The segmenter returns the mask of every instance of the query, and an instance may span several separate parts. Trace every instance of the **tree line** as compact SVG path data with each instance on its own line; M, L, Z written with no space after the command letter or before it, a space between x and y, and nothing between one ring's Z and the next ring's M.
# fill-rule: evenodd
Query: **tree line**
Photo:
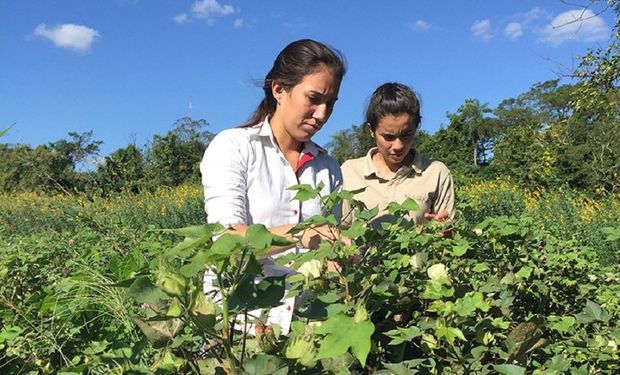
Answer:
M204 119L195 120L185 116L175 122L172 129L164 135L155 135L149 145L142 147L132 144L116 150L96 163L95 169L82 167L87 160L96 160L102 141L92 140L92 131L82 133L70 132L68 138L35 147L21 145L0 144L0 157L3 161L0 165L0 190L4 192L17 192L30 191L50 193L86 193L106 196L115 193L130 192L137 193L143 190L153 190L162 186L176 186L187 183L196 183L200 181L199 163L205 148L214 135L205 129L208 124Z
M604 4L616 14L613 34L607 46L588 50L579 60L579 66L567 75L576 83L564 84L558 79L535 84L525 93L503 101L494 109L476 99L468 99L453 113L447 113L448 123L433 134L421 131L416 134L416 149L432 159L441 160L459 177L491 178L508 176L531 188L551 188L562 186L598 193L614 193L620 190L620 0L596 0L591 3ZM199 183L199 163L204 150L214 135L205 129L209 123L203 119L196 120L186 117L175 121L172 130L164 135L155 135L149 145L142 147L131 144L113 152L98 163L94 170L83 170L78 167L97 154L102 141L92 140L92 131L82 133L70 132L69 138L39 146L0 144L0 192L36 191L52 193L83 192L106 195L122 192L136 192L187 183ZM374 142L365 126L361 124L336 132L327 145L329 151L339 162L364 155Z
M605 90L590 91L589 83L569 84L562 85L559 80L551 80L536 84L528 91L516 97L504 100L496 108L492 108L476 99L468 99L453 113L448 113L449 123L433 134L418 130L415 149L432 159L443 161L457 176L467 176L483 178L494 178L498 176L510 176L526 186L534 188L551 188L559 186L567 186L577 189L605 192L618 192L620 187L620 100L616 77L614 85ZM341 162L348 159L364 155L374 142L365 126L354 124L351 128L337 132L327 146L333 155Z

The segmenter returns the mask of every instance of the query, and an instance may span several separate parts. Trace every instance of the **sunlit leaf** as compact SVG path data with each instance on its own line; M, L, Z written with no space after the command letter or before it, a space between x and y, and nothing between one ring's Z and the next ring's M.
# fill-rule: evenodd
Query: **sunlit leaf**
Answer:
M495 365L493 368L499 373L505 375L524 375L526 369L520 366L515 365L511 364L503 364L499 365Z
M316 359L331 358L337 357L343 354L350 348L352 352L364 367L371 344L371 337L375 328L371 321L366 320L356 323L353 318L342 314L339 314L328 319L317 328L316 333L321 334L325 336L321 343Z
M272 240L273 236L267 229L264 225L260 224L253 224L247 228L245 236L247 240L250 247L258 251L268 249L271 245Z

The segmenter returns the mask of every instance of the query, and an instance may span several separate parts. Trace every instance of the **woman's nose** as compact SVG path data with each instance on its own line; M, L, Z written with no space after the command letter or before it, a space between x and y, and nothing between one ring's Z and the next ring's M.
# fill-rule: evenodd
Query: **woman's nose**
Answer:
M327 119L328 113L327 104L325 103L321 103L323 104L318 105L315 110L313 115L313 119L314 118L322 123L324 123Z
M400 138L396 138L392 143L392 148L398 150L403 148L404 146L404 144Z

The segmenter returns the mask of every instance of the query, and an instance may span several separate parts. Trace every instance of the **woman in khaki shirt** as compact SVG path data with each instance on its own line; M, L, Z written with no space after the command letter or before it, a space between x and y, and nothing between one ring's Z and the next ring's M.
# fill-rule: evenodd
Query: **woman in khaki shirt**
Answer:
M424 223L432 216L453 218L455 210L454 205L454 194L452 177L447 167L441 161L432 161L419 154L412 146L415 134L421 121L419 100L416 95L409 87L399 83L385 83L375 90L370 100L366 113L366 125L377 144L363 157L346 161L342 166L343 178L343 188L350 191L365 188L363 192L356 194L354 199L362 202L369 208L379 207L379 213L372 224L394 220L385 209L390 202L402 203L408 196L419 204L419 210L410 213L409 217L417 224ZM343 221L345 225L350 224L353 215L350 202L343 203Z

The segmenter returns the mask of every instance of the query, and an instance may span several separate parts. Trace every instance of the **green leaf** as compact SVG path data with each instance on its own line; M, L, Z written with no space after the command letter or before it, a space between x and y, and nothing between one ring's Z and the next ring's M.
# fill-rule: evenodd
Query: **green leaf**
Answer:
M260 224L253 224L247 228L245 236L247 240L250 247L258 251L264 250L270 248L273 236L267 229L264 225Z
M0 130L0 137L1 137L5 136L8 132L13 126L14 124L12 125L7 128L3 130Z
M243 244L245 243L245 239L241 236L235 234L225 233L218 238L213 244L210 249L205 252L207 256L206 260L216 261L226 259L234 255L236 251L240 249Z
M483 295L479 291L474 293L470 293L457 301L454 307L454 311L460 316L465 317L470 315L477 310L481 310L485 312L490 309L490 305L484 299Z
M195 240L200 239L206 237L210 238L214 233L223 229L223 225L215 223L217 224L208 224L192 226L182 228L172 229L168 230L174 233L189 239Z
M480 273L481 273L490 269L487 263L478 263L472 268L473 272Z
M0 343L7 342L12 340L19 336L23 331L22 327L16 326L12 326L8 327L4 327L0 333Z
M532 272L532 268L525 266L523 266L515 275L515 276L527 279L528 278L529 278Z
M296 195L294 196L292 200L297 200L301 202L316 198L322 189L321 185L315 189L311 185L307 184L301 184L290 187L289 190L297 191Z
M288 374L288 366L279 358L275 356L266 354L257 354L246 361L244 366L245 368L244 375L284 375Z
M569 369L571 365L570 361L569 361L561 354L557 354L549 361L547 361L546 366L549 370L553 370L555 375L555 373L561 373Z
M510 323L504 320L504 319L500 317L498 318L494 318L491 323L493 327L501 329L508 329L510 325Z
M452 250L453 255L458 257L462 256L469 250L470 246L470 244L465 240L460 240L453 245Z
M185 257L189 256L191 251L201 245L210 241L214 234L223 230L223 225L215 223L217 224L210 224L186 227L176 229L166 230L185 237L184 240L168 251L166 255L173 256Z
M156 304L161 301L169 298L168 295L152 283L152 281L146 276L141 276L136 279L133 283L127 290L127 295L132 298L139 303Z
M401 209L407 211L414 211L419 210L420 207L419 206L417 202L413 199L409 197L407 197L403 202L401 205Z
M377 215L379 211L378 207L374 207L374 208L369 210L367 209L361 210L357 213L356 217L361 220L368 221L372 220Z
M459 329L455 327L448 327L442 324L438 324L438 325L435 331L436 335L438 339L445 337L448 342L453 346L456 337L464 341L466 341L463 332Z
M149 322L145 322L139 319L133 319L134 323L138 326L147 338L153 345L156 348L161 348L167 345L167 343L171 342L182 327L182 322L178 319L172 319L160 321Z
M312 368L315 361L316 349L313 342L313 336L310 334L306 334L305 329L304 332L299 333L291 336L287 341L284 353L286 358L295 359L304 366Z
M500 365L496 365L495 364L494 369L501 374L506 375L524 375L526 369L520 366L515 365L511 364L502 364Z
M409 342L415 338L420 336L424 333L417 326L411 326L413 327L404 328L398 327L394 330L392 330L385 332L385 335L393 339L387 344L390 345L399 345L405 342Z
M173 372L177 373L185 363L183 359L176 356L171 353L170 350L164 350L163 354L160 357L156 362L158 364L153 368L159 371L169 372Z
M550 327L550 328L555 330L561 333L566 333L573 327L576 322L575 318L571 316L563 316L560 321L557 322Z
M425 288L421 295L421 298L434 300L443 298L444 297L451 297L454 293L454 288L447 288L441 283L437 281L429 281L425 286Z
M356 323L353 318L342 314L339 314L328 319L317 328L316 333L326 335L322 341L316 359L333 358L344 354L350 347L352 352L364 367L371 345L371 337L375 328L372 322L366 320Z
M419 210L419 206L417 202L411 198L407 197L401 204L394 202L390 202L387 207L387 211L392 215L396 214L398 212L407 212Z
M346 230L344 230L340 233L344 236L353 239L363 236L366 232L367 231L366 224L365 222L361 221L354 221L351 226Z
M187 278L191 278L198 274L200 271L204 270L204 266L197 263L192 262L184 265L180 267L179 271L183 276Z
M255 276L250 274L245 274L239 282L236 288L229 297L229 309L236 311L246 311L258 308L266 308L280 305L285 292L285 282L286 276L282 276L266 277L255 284Z
M587 324L596 321L607 322L610 318L609 314L604 310L596 303L592 301L588 300L584 309L580 314L575 315L576 320L580 323Z

